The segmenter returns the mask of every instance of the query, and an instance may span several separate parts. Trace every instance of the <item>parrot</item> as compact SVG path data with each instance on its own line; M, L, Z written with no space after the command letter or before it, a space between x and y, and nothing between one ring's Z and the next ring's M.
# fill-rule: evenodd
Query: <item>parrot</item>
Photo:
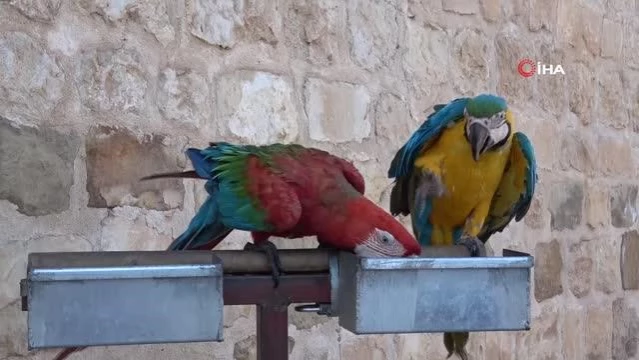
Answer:
M533 145L524 133L515 131L515 119L504 98L491 94L481 94L474 97L459 97L446 104L436 104L427 118L396 153L388 169L388 177L393 179L390 200L391 215L411 215L413 233L422 246L440 246L465 245L472 256L482 256L484 249L484 244L494 233L502 231L513 219L520 221L528 212L538 179ZM463 360L469 359L465 347L469 337L469 332L444 332L444 344L448 352L448 359L454 353Z
M190 222L186 230L168 246L167 251L192 250L211 250L235 229L251 232L253 243L247 243L245 250L263 251L268 257L273 271L274 288L278 286L278 277L281 272L281 267L274 244L267 239L272 236L295 238L307 236L316 236L320 246L349 251L363 257L396 257L417 256L421 254L421 246L409 231L389 213L364 196L365 179L352 163L324 151L295 144L273 144L260 146L246 145L236 145L224 142L217 142L204 149L189 148L186 153L195 170L151 175L140 179L145 180L169 177L204 179L208 197ZM61 360L82 349L78 347L61 350L54 360Z

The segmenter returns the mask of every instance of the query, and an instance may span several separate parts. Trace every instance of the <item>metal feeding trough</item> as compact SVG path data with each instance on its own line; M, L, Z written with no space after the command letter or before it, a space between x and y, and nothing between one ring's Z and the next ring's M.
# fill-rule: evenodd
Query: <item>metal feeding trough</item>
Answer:
M30 253L28 259L27 278L20 283L23 300L23 310L28 310L28 349L54 347L213 341L222 341L223 317L223 300L222 296L223 274L220 260L211 252L193 251L170 252L160 251L139 251L135 252L81 252L59 253Z
M340 252L338 260L331 262L332 303L323 309L328 316L338 316L340 326L356 334L403 333L417 333L459 331L501 331L528 330L530 326L530 288L533 259L529 254L505 250L502 257L430 257L426 254L415 258L359 258L349 253Z

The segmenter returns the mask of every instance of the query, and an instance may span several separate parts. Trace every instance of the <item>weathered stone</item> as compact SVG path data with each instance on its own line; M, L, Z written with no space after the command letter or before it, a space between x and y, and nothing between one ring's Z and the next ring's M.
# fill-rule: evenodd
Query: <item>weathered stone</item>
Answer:
M348 6L349 30L351 38L351 52L353 60L360 65L370 70L374 70L380 67L387 65L389 60L395 55L399 46L399 37L400 33L399 22L400 13L393 5L393 4L383 0L366 1L360 0L348 2Z
M432 112L432 107L436 101L451 101L443 95L440 87L448 83L450 78L449 74L451 47L451 42L444 31L425 27L409 21L407 29L407 49L403 61L406 78L414 79L408 84L411 91L411 112L415 118L424 119L426 115Z
M33 20L47 22L52 22L59 12L61 5L61 0L10 0L10 4L18 9L19 12L25 16Z
M637 222L637 199L638 189L637 185L623 185L619 185L612 188L610 199L610 209L611 223L614 227L621 228L631 227Z
M184 195L184 190L181 179L163 179L144 181L138 181L142 177L157 173L179 171L178 154L171 154L164 144L165 137L160 135L146 136L140 140L133 134L125 130L102 126L92 128L86 140L87 172L87 190L89 194L88 207L105 207L109 208L127 205L159 210L181 207Z
M594 114L593 113L594 105L595 77L594 72L582 63L577 63L572 66L571 74L568 78L569 100L569 104L570 110L579 116L585 126L589 124L593 121Z
M46 128L38 129L34 128L13 126L6 118L0 117L0 199L5 199L17 205L19 212L27 215L38 216L62 212L70 208L70 190L74 180L74 160L77 154L80 142L78 136L74 133L62 133Z
M598 167L601 172L606 175L621 175L634 174L634 162L631 144L626 138L615 136L600 135L597 144L596 149L598 156Z
M379 335L374 335L372 336L356 337L345 340L343 340L340 347L341 359L358 360L376 360L389 359L390 352L388 348L387 337Z
M577 49L578 55L599 55L602 31L603 15L600 9L584 3L579 3L575 0L563 1L559 3L558 12L558 16L559 38L561 42L567 43Z
M601 44L601 56L605 58L620 58L623 44L623 29L622 24L616 22L609 19L603 18L602 34L601 38L604 39Z
M395 146L401 145L415 129L417 124L413 120L407 105L401 98L389 93L382 93L375 106L375 136L379 139L385 139Z
M563 348L562 349L562 354L564 359L582 359L584 351L583 347L584 335L584 328L583 330L585 320L582 311L579 309L567 309L564 316L563 325L561 331Z
M190 30L191 34L204 41L210 44L225 48L232 48L239 40L240 35L238 30L245 25L243 13L244 12L245 2L241 0L195 0L193 6L193 11L191 15Z
M297 57L308 58L311 63L324 66L342 62L348 57L349 46L345 30L347 14L346 7L347 3L337 0L310 1L306 0L295 0L289 9L287 18L283 25L285 29L285 38L287 42L293 44L290 49ZM301 26L304 31L300 31Z
M459 65L460 71L452 72L455 76L455 85L463 93L469 93L473 94L480 88L485 85L489 75L489 63L488 44L490 43L486 36L478 30L472 30L464 29L457 34L454 40L454 57Z
M489 22L495 22L501 19L502 15L501 4L501 0L480 0L481 8L484 19Z
M593 243L593 249L592 253L597 255L592 257L595 264L595 289L600 292L606 294L611 294L621 290L621 280L619 274L620 248L620 241L615 237L608 235L599 235L591 240Z
M570 255L571 261L568 270L568 275L569 287L573 295L577 298L582 298L588 295L591 291L593 279L593 270L594 266L593 261L590 256L591 252L590 241L584 240L570 246Z
M563 114L568 103L566 88L567 76L560 74L555 75L537 76L537 81L538 93L543 95L541 101L542 108L557 115ZM547 62L553 65L565 64L564 60L563 51L554 47L554 45L543 42L539 46L538 52L541 59L548 59Z
M599 155L598 150L593 144L597 141L596 135L590 132L579 132L572 130L568 130L561 136L561 151L558 158L561 170L568 170L572 169L589 174L593 174L597 166L597 159Z
M79 62L78 80L79 94L84 105L95 111L110 111L140 113L144 107L147 89L149 85L142 67L142 57L135 49L118 49L114 50L99 50L87 52Z
M192 70L179 70L168 68L160 72L159 83L158 106L161 114L168 120L189 125L195 128L201 128L205 123L211 119L212 113L211 103L213 103L208 85L204 76Z
M542 309L539 314L533 317L532 322L534 325L529 331L514 333L517 337L516 342L517 355L513 354L518 359L537 359L562 360L560 356L561 352L560 344L557 340L559 336L559 318L556 314L560 311L552 306L546 306L542 305ZM537 355L533 357L526 356L534 351Z
M557 2L552 0L530 0L529 29L535 32L543 29L550 32L554 32L556 24L557 14Z
M256 358L256 335L251 335L235 343L233 353L233 358L237 360L247 360Z
M581 222L582 218L582 210L584 194L583 193L583 184L578 181L565 181L555 184L552 188L549 203L549 209L551 213L551 228L554 230L575 229Z
M341 82L334 82L330 83L320 79L311 78L306 81L304 88L306 102L305 107L309 122L309 131L311 139L317 141L345 142L352 141L360 142L364 139L369 137L371 133L370 107L371 99L365 86Z
M636 307L631 305L627 299L619 298L613 301L612 308L612 359L617 360L629 360L634 359L639 352L639 318Z
M55 59L45 52L35 39L24 33L18 32L5 32L0 34L0 115L13 119L24 120L32 122L40 122L42 118L48 116L61 99L65 79L65 75Z
M639 22L635 17L626 23L624 31L623 40L623 64L633 69L638 70L639 68Z
M528 211L524 218L524 221L526 225L534 229L541 229L545 227L548 223L548 218L549 218L547 209L543 205L542 201L540 198L540 194L536 193L532 200Z
M629 122L628 114L625 110L624 101L623 86L620 72L609 69L601 70L598 79L599 111L599 117L604 125L617 129L625 128Z
M530 49L526 46L526 42L523 38L518 28L513 25L508 25L501 32L496 35L496 43L497 65L500 72L500 78L497 90L499 93L508 94L514 99L526 101L530 100L533 93L532 89L533 81L528 81L529 79L524 79L517 70L520 61L528 56Z
M612 337L613 327L613 321L610 307L604 307L602 308L589 308L586 313L585 339L586 351L586 359L591 360L603 360L611 358Z
M622 286L624 290L639 290L639 232L633 230L624 233L622 237L621 254L621 262L620 266L621 272Z
M629 111L629 115L633 132L635 133L639 133L639 72L626 69L623 74L624 91L625 93L624 98ZM633 142L633 146L639 145L639 142Z
M295 311L293 307L289 307L289 311L290 323L294 325L298 330L307 330L312 328L326 323L332 320L329 317L312 313L303 313Z
M446 0L442 2L444 11L448 11L463 15L476 14L479 10L479 5L477 0Z
M586 224L592 229L600 228L609 224L610 214L609 202L610 197L608 188L603 185L588 181L586 185L585 214L586 212Z
M534 295L537 302L541 302L563 293L563 286L561 282L561 273L563 269L563 262L558 240L555 239L548 243L538 243L535 248L535 259L536 265L534 269Z
M290 78L265 72L239 71L219 78L216 96L217 100L219 122L228 124L229 130L235 135L253 144L266 144L276 142L282 142L286 143L295 141L299 133L298 124L298 113L293 101L294 97L293 87Z

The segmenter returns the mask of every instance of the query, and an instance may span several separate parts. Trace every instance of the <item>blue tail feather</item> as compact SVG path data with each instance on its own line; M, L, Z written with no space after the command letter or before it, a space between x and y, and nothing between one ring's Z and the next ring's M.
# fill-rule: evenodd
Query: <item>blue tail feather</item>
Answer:
M210 248L214 247L226 237L232 230L223 223L218 211L218 205L214 196L216 192L209 180L206 185L209 196L193 218L185 231L169 245L168 250L180 250L197 249L206 245Z

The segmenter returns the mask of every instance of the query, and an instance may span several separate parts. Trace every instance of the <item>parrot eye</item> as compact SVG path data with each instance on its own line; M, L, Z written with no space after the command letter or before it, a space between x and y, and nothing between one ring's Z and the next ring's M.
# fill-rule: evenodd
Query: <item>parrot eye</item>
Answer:
M382 238L382 242L387 243L391 242L390 241L390 238L385 235L383 235Z

